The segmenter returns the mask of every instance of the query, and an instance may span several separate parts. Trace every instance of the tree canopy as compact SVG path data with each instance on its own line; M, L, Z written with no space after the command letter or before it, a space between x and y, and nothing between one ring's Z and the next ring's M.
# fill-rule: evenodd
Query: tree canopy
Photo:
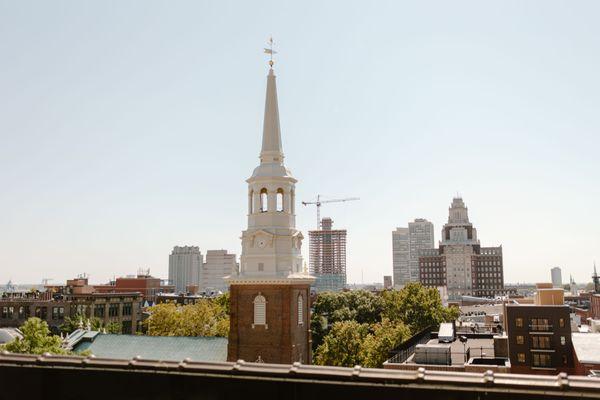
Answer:
M184 305L178 305L171 303L159 304L149 308L151 315L145 322L147 329L147 334L151 336L216 336L227 337L229 332L228 298L224 295L213 299L203 299L194 304Z
M418 283L409 283L400 291L387 291L377 294L365 291L333 292L320 293L314 304L314 309L311 319L311 329L316 363L323 365L346 366L360 365L379 368L388 357L389 352L413 335L430 326L437 326L442 322L455 320L458 316L458 309L451 307L443 307L438 290L434 288L427 288Z
M38 354L48 353L55 354L67 354L69 352L61 347L61 337L51 334L47 323L36 317L32 317L27 320L20 328L24 338L18 338L0 347L4 350L15 353Z
M77 314L73 317L65 317L64 323L60 327L61 332L69 334L81 327L86 328L88 323L89 323L91 330L96 331L100 331L112 334L120 334L122 331L122 324L118 322L110 322L106 324L103 321L96 317L89 318L81 314Z

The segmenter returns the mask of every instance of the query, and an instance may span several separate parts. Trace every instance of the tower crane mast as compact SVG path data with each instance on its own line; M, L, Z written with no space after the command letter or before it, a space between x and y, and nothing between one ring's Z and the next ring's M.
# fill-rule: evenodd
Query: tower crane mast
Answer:
M303 206L312 205L316 205L317 211L317 230L321 230L320 208L322 204L329 203L336 203L343 202L361 200L357 197L343 198L339 199L321 200L321 195L317 195L317 201L302 201Z

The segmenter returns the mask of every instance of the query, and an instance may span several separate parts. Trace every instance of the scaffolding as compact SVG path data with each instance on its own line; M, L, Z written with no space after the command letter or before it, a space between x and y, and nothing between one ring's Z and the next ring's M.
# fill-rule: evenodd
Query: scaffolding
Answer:
M335 291L342 290L346 284L346 230L336 230L332 229L333 221L329 218L323 218L321 222L322 230L309 231L309 252L310 274L316 277L315 288L318 291Z

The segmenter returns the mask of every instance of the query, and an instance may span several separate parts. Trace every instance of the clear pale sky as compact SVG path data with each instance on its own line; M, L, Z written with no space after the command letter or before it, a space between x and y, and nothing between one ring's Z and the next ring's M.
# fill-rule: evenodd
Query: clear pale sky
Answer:
M246 180L258 162L267 69L263 48L272 33L279 53L276 62L283 142L287 165L298 179L298 200L310 200L320 193L331 198L357 195L361 201L323 206L323 216L332 216L335 227L348 228L348 270L350 282L379 281L392 272L391 231L420 216L434 222L437 242L453 195L462 194L483 246L503 245L506 282L550 280L550 267L561 265L565 282L572 273L577 282L589 281L594 259L600 263L600 3L595 1L418 1L239 2L225 1L0 1L0 282L36 283L47 277L59 282L86 271L94 283L149 267L153 275L167 277L168 255L174 245L198 245L203 250L225 248L240 255L240 234L246 223ZM305 233L316 225L315 209L296 205L298 226Z

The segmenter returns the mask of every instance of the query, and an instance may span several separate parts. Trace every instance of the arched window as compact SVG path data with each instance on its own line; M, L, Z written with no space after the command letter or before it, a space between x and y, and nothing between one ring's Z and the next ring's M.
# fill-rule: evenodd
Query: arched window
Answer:
M303 313L304 309L303 304L303 299L302 295L299 295L298 298L297 305L298 311L297 309L298 319L298 325L303 325Z
M284 193L283 189L279 188L278 190L277 188L276 201L276 210L279 212L283 212L284 210Z
M249 212L250 214L254 213L254 192L255 191L251 190L249 196L249 202L248 206Z
M268 201L267 190L266 188L262 188L260 192L260 212L267 212L268 208Z
M254 320L253 327L257 325L262 325L266 326L266 300L263 295L259 293L254 299L253 303L254 305Z

